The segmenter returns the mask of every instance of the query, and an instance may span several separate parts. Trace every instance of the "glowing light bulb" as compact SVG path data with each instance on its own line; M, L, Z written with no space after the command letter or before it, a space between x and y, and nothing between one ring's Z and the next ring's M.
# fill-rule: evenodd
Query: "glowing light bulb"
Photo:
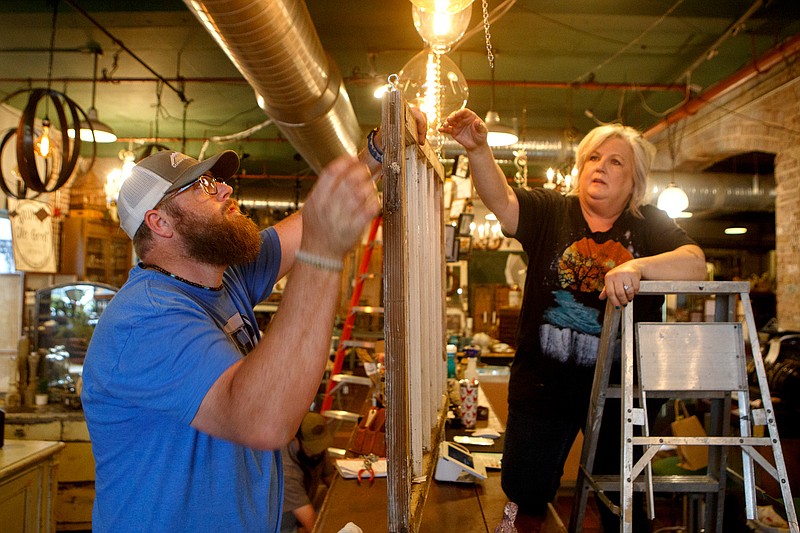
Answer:
M443 54L436 54L429 50L423 50L406 63L398 74L398 87L407 101L425 113L428 121L428 139L436 150L442 138L437 129L442 118L465 106L468 96L468 88L463 74L454 62Z
M51 150L52 148L50 136L50 122L47 118L42 121L42 133L37 139L35 143L34 151L39 155L46 158L51 156L52 154Z
M672 218L677 218L687 209L689 204L687 195L681 188L672 183L670 183L666 189L659 195L657 202L657 207L667 212L668 215Z
M412 16L415 27L421 37L432 49L436 53L445 53L450 50L451 46L463 36L469 24L472 9L470 5L461 11L455 13L426 10L415 5L412 9Z
M411 0L412 4L428 11L436 11L450 13L456 13L464 9L472 4L473 0Z

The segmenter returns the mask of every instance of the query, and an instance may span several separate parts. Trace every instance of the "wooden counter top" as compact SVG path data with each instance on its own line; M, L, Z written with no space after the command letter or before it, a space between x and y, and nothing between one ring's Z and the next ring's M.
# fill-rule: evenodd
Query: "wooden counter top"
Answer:
M28 440L5 439L4 447L0 449L0 479L5 479L57 453L63 449L65 444L61 442Z
M85 417L82 409L69 409L59 404L49 404L47 405L34 407L30 406L8 407L3 408L6 413L6 423L12 423L16 424L36 422L37 423L53 421L84 421Z

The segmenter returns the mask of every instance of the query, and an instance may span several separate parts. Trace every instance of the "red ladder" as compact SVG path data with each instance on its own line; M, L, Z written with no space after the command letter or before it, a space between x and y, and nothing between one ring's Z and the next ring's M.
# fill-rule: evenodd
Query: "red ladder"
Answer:
M369 232L366 246L359 267L347 314L340 338L332 369L328 381L325 394L321 408L322 413L330 409L333 401L332 390L336 384L334 376L340 375L348 345L351 338L357 311L369 265L371 261L372 253L378 229L382 221L382 216L377 216L372 222Z

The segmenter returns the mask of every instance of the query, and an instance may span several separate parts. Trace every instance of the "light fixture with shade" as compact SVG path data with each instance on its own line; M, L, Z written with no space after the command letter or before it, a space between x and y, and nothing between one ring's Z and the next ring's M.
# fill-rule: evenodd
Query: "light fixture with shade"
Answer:
M463 10L471 4L472 4L473 0L411 0L411 3L420 8L430 12L451 13L457 13Z
M494 110L495 98L494 67L491 67L491 95L490 108L487 113L484 121L488 130L487 137L487 144L492 147L497 147L508 146L518 142L518 136L514 129L501 124L499 114Z
M671 183L658 195L657 207L666 212L672 218L686 218L683 214L689 205L688 197L682 189L673 183Z
M437 54L447 53L453 44L463 36L469 24L472 9L470 4L458 12L450 12L428 11L415 4L412 9L412 15L415 27L425 43Z
M86 142L111 143L116 141L117 137L112 128L99 120L95 104L97 77L97 69L99 49L93 50L94 58L94 68L92 86L92 94L91 105L86 114L86 120L80 122L80 127L79 134L81 140ZM68 132L69 138L75 138L75 132L71 128Z
M724 229L724 234L729 235L742 235L747 233L747 228L745 227L729 227Z

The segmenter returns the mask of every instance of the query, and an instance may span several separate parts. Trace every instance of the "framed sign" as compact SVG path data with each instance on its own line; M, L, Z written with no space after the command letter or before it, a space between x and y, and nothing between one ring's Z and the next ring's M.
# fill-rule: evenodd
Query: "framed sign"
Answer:
M56 272L55 246L53 237L52 216L51 206L41 202L30 200L16 200L9 198L9 217L12 229L12 245L16 269L20 271L50 273Z

